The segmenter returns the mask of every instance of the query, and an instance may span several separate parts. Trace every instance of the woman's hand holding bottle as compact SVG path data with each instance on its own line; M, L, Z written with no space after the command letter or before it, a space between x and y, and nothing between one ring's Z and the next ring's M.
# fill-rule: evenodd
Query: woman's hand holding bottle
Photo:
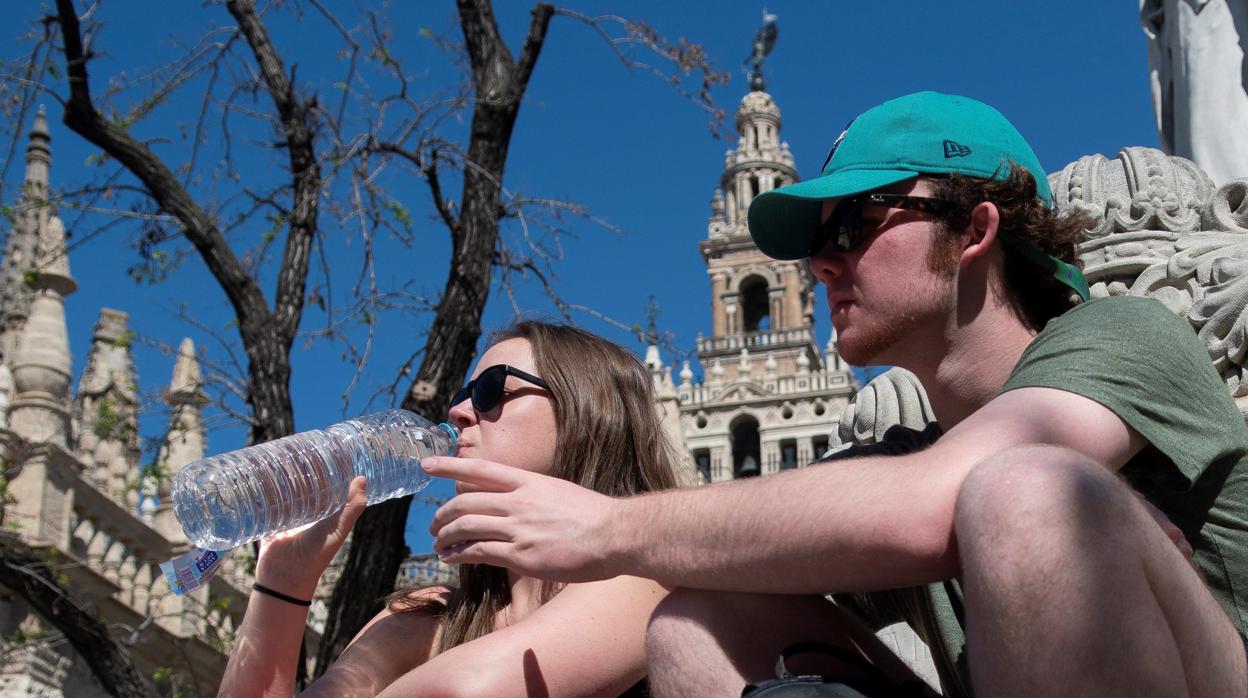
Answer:
M309 526L284 532L262 539L256 570L256 580L258 584L301 599L311 599L321 576L345 541L354 524L367 505L366 478L360 475L350 482L346 505L338 512Z

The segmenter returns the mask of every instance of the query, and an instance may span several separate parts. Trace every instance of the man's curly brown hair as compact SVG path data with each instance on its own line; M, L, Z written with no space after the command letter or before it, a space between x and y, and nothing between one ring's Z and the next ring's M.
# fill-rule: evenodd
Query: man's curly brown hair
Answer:
M1076 245L1083 239L1084 233L1095 225L1095 221L1083 214L1061 215L1038 199L1036 182L1029 170L1015 163L1009 163L1009 171L1005 179L984 179L958 174L930 177L934 185L933 197L951 202L949 209L936 217L941 224L949 242L969 225L973 208L986 200L997 205L1000 217L999 232L1030 242L1044 252L1064 262L1083 268L1076 254ZM1016 316L1032 330L1039 332L1050 319L1059 316L1079 302L1079 297L1035 262L1007 249L1004 256L1004 297Z

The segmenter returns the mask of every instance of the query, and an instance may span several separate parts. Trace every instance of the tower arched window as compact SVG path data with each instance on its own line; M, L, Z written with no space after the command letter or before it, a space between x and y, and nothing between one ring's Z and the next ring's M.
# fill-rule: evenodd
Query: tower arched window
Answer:
M780 442L780 454L781 456L780 469L792 469L797 467L797 445L795 440L791 439L787 439Z
M765 331L770 329L770 307L767 281L760 276L752 276L741 282L740 293L743 316L743 332L750 332Z
M733 470L733 478L755 477L761 474L761 445L759 431L759 425L756 419L748 415L742 415L732 422L730 429L732 444Z
M711 482L712 478L711 469L711 461L709 449L696 449L693 454L696 467L703 482Z

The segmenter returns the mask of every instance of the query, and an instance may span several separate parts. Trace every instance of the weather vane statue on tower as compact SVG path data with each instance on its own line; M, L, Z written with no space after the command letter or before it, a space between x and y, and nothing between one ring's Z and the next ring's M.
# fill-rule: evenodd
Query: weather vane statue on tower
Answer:
M746 63L750 64L749 83L750 89L754 91L763 91L765 87L762 72L762 64L765 58L773 50L778 34L777 15L769 13L764 7L763 14L763 24L757 31L755 35L751 54Z

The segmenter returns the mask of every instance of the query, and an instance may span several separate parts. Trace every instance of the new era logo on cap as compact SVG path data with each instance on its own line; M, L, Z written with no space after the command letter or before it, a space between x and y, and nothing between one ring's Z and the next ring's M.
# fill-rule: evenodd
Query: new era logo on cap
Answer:
M943 143L945 158L969 156L972 152L970 148L950 140L944 140Z
M833 143L823 164L820 169L821 172L824 172L831 161L842 141L844 140L849 129L853 124L855 120L851 120Z

